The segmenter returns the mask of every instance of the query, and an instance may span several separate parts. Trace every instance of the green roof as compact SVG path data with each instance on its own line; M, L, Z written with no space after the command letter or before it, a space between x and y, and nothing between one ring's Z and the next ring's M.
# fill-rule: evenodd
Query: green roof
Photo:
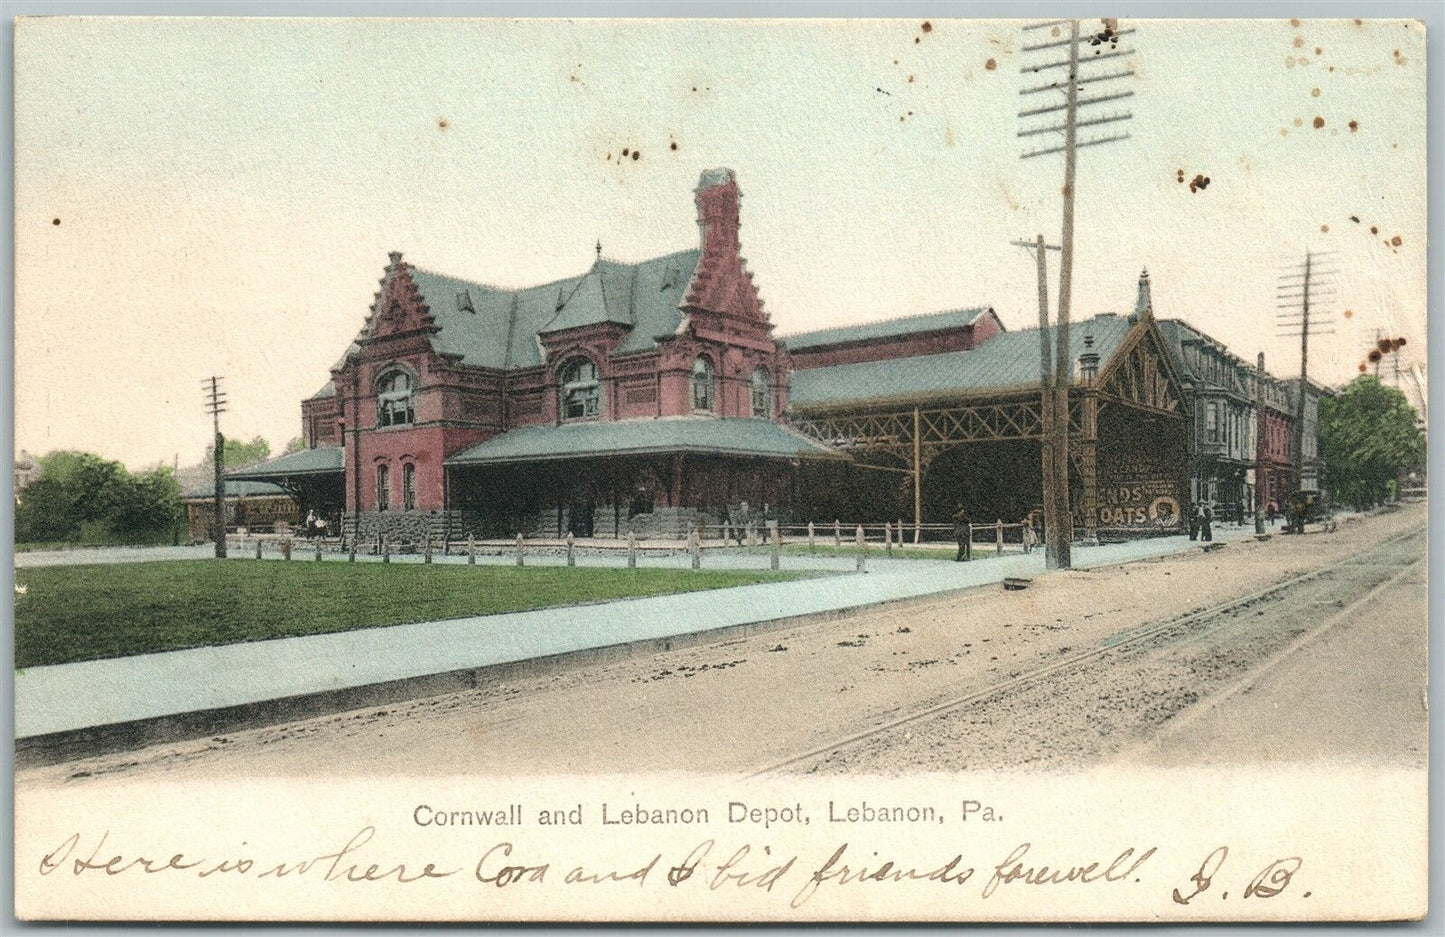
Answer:
M411 266L410 273L439 329L432 337L433 347L441 354L458 356L464 365L503 369L543 364L537 335L602 323L614 323L628 330L616 351L620 353L653 349L658 337L674 334L683 320L680 305L701 253L694 248L631 265L600 258L581 276L519 290L510 290L450 277Z
M820 330L780 337L779 341L791 350L802 350L876 339L970 327L982 314L993 311L990 307L975 307L885 320L857 325Z
M297 475L310 475L341 472L344 466L343 453L341 447L318 447L309 449L304 449L226 473L227 479L266 479Z
M696 417L583 422L521 428L500 434L447 459L446 464L495 464L603 456L682 452L749 456L766 458L839 457L843 455L788 428L764 419Z
M237 497L288 496L289 492L281 486L269 482L227 479L225 486L225 493L228 498ZM214 483L208 483L188 489L182 496L182 500L199 500L212 499L214 495Z
M1015 391L1038 387L1040 372L1038 328L998 333L974 348L963 351L793 371L789 387L789 405L798 408L874 403L892 399ZM1070 325L1071 363L1085 350L1086 337L1093 337L1093 350L1100 355L1101 367L1109 361L1132 325L1128 319L1112 315L1102 315ZM1051 326L1049 342L1051 348L1057 347Z

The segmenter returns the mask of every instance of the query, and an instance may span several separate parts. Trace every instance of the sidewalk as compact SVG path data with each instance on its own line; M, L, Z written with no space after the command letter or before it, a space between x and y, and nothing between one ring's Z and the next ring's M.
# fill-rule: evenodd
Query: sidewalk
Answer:
M997 557L976 548L974 563L884 559L879 551L869 552L867 575L854 575L855 558L784 555L781 567L840 573L817 578L612 602L246 643L32 668L15 674L16 739L347 690L555 656L810 615L835 613L873 604L949 592L1043 573L1043 551ZM1181 536L1074 549L1076 567L1114 564L1185 551L1200 546ZM767 568L767 554L714 554L705 560L706 568ZM689 556L646 557L645 567L688 567ZM626 557L578 556L579 566L622 565ZM1220 529L1217 542L1253 537L1253 527ZM124 562L122 550L108 550L91 562ZM562 556L535 556L527 561L555 566L566 561ZM512 563L512 557L477 557L477 563ZM421 557L393 557L393 562L421 562ZM434 562L466 563L466 558L452 556Z

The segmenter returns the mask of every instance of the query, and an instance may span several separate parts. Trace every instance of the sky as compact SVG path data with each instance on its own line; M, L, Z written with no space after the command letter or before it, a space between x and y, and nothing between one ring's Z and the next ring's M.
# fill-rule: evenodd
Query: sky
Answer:
M16 450L87 449L131 466L198 461L211 438L201 381L222 374L231 405L221 427L231 437L265 436L277 450L300 432L300 401L317 390L365 317L391 249L421 268L508 288L583 273L599 240L607 257L632 262L697 245L692 189L704 168L732 167L742 191L742 248L778 334L962 307L992 305L1009 329L1038 323L1035 265L1011 240L1060 237L1062 157L1022 159L1020 107L1048 97L1018 95L1039 77L1020 75L1022 44L1048 38L1007 20L759 21L93 18L23 18L15 27ZM1128 140L1079 150L1073 318L1132 310L1140 269L1149 268L1156 316L1184 318L1250 362L1262 350L1272 374L1298 374L1300 345L1275 324L1277 283L1312 249L1333 272L1332 331L1310 343L1310 376L1332 384L1351 380L1377 332L1408 338L1404 360L1425 365L1426 105L1423 25L1399 20L1123 21L1134 77L1098 87L1130 90Z

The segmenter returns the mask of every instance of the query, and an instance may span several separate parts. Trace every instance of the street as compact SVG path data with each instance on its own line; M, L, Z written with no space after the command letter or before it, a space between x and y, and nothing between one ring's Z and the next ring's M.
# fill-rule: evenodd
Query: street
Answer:
M1425 756L1425 516L1422 504L1341 524L1338 532L1235 542L1221 549L1041 577L1023 592L988 587L946 597L918 599L821 623L537 677L506 680L476 690L19 772L17 787L252 776L671 772L754 773L894 773L1004 769L1066 773L1116 761L1164 765L1318 760L1423 765Z

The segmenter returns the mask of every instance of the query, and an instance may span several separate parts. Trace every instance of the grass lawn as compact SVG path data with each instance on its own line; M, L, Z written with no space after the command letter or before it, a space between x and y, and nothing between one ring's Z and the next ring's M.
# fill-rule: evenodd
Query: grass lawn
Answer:
M803 574L782 572L542 567L528 568L448 565L189 560L185 561L16 569L16 582L26 590L15 595L15 666L19 668L205 646L665 594L791 579Z

